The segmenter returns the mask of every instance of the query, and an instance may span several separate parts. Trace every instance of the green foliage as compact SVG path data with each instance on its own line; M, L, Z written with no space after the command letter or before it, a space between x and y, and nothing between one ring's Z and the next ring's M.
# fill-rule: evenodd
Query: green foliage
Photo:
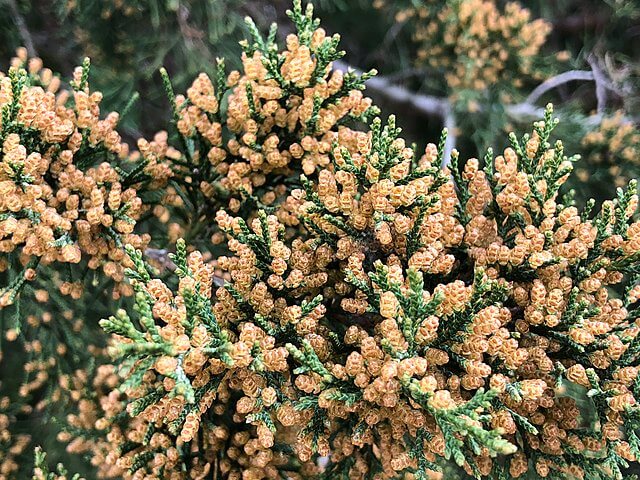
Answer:
M34 471L33 480L58 480L62 479L77 480L82 480L79 474L75 474L68 478L68 472L62 464L58 463L54 472L50 471L46 462L46 454L40 447L36 447L35 452Z
M537 478L539 464L549 467L544 478L572 478L571 467L587 480L628 478L640 453L640 380L619 380L640 364L636 283L640 280L640 254L628 245L635 237L639 143L637 84L640 60L632 46L640 10L634 2L561 2L553 7L523 0L533 14L493 43L510 52L494 82L472 76L488 49L465 51L474 35L465 29L467 1L316 2L336 33L317 40L319 23L312 6L296 0L286 13L314 65L308 83L292 78L285 67L293 51L280 49L288 32L274 6L253 0L10 1L0 24L4 59L21 43L31 44L48 64L65 73L84 58L61 103L76 112L73 94L87 91L89 82L104 92L106 107L121 110L120 131L130 140L171 126L166 152L117 153L80 127L80 140L48 141L22 118L21 100L30 88L49 86L23 57L7 74L8 96L1 113L0 144L16 133L25 151L56 159L65 150L73 150L73 165L84 173L106 162L117 174L122 190L133 187L145 206L137 215L129 201L105 213L150 235L156 250L135 249L105 220L97 239L115 247L101 262L90 262L84 251L79 266L21 254L2 232L0 355L4 372L0 386L0 458L15 465L6 478L32 476L36 480L74 479L60 463L52 472L39 446L33 460L25 433L45 431L37 440L53 458L93 479L97 471L78 455L68 455L53 437L75 438L126 457L126 475L168 475L170 467L200 475L203 459L211 462L213 479L236 447L215 426L265 444L275 460L269 473L285 478L305 475L343 436L354 444L351 455L331 456L319 479L352 479L366 465L368 478L390 478L388 459L362 438L390 435L362 411L378 413L379 405L342 367L362 345L345 340L355 330L379 343L381 359L396 363L445 354L446 365L428 364L446 380L464 378L474 366L464 348L482 311L494 306L510 313L507 340L530 350L552 346L544 371L552 400L575 399L580 420L557 439L562 452L532 447L548 434L522 407L536 373L513 365L499 355L479 355L491 371L514 380L503 388L467 387L453 405L437 406L444 382L435 391L416 374L399 376L398 399L425 415L427 423L392 437L406 458L396 474L427 480L437 470L447 478L513 478L516 451L524 453L530 469L522 478ZM429 186L391 208L377 208L364 222L320 191L327 174L353 181L352 206L362 201L384 181L398 192L418 179ZM556 274L570 280L562 290L562 309L545 308L541 323L529 322L530 311L512 291L551 281ZM451 198L461 237L470 236L480 216L496 228L472 246L424 236ZM198 101L178 94L202 70L209 74L217 108L197 113L221 131L219 141L191 117ZM540 117L531 135L508 135L525 195L515 208L504 155L495 156L506 131ZM383 101L356 114L350 111L326 128L322 122L354 93L362 91L379 68L385 76L370 89ZM477 253L492 242L513 251L533 227L541 232L541 249L518 262ZM547 41L530 59L520 53L528 44L506 41L539 17L555 26ZM22 162L4 163L0 176L25 192L40 182ZM581 336L619 300L626 319L587 342ZM97 369L110 360L116 364L113 412L98 407L114 385L93 385ZM367 72L345 71L339 89L326 98L318 93L328 83L333 62L344 59ZM463 306L443 313L448 296L437 288L458 280L470 293ZM278 169L257 161L275 136L278 152L303 152ZM415 260L431 247L453 258L450 270L432 271ZM44 222L42 207L0 212L0 221ZM294 118L294 123L270 122L264 88L279 88L275 106ZM422 160L400 135L402 124L411 141L440 136ZM77 245L77 232L59 229L48 246L59 250ZM266 76L249 80L239 55L258 56ZM100 426L71 424L84 414L75 408L80 397L101 420ZM587 83L553 84L555 73L580 68ZM108 278L98 267L111 262L127 265L125 282ZM292 436L282 436L281 412L290 407L299 416ZM127 431L136 420L134 440L100 444L107 431ZM174 175L166 189L156 190L153 169L160 162ZM570 256L564 246L591 234L596 236L582 255ZM497 411L506 412L516 428L509 436L492 422ZM174 467L156 466L170 441L178 445ZM45 196L63 213L65 180ZM250 173L235 184L228 179L229 166L244 163ZM150 421L151 412L172 401L179 413ZM488 202L478 209L478 168L486 180ZM444 439L443 459L429 452L438 432ZM300 267L297 258L312 251L320 266ZM265 335L247 344L240 341L249 325ZM419 330L436 316L435 336L425 340ZM214 262L192 255L192 245L214 254ZM76 215L84 216L94 201L87 195ZM587 226L581 233L564 224L564 217ZM310 113L304 121L295 117L304 99ZM411 225L405 235L392 230L407 218ZM541 110L540 101L555 100L560 126L550 104ZM209 156L213 149L225 150L223 161ZM228 384L239 373L248 386ZM97 183L106 193L114 186L111 180ZM393 315L382 314L392 294ZM198 376L197 360L212 370ZM457 46L450 43L451 30L463 40ZM239 82L228 69L243 67ZM233 117L246 104L248 118ZM42 176L50 183L63 169ZM325 144L302 149L308 139ZM260 392L247 393L257 377ZM483 162L462 162L477 153ZM338 181L336 198L348 189ZM490 470L477 457L491 458ZM397 336L382 330L395 325ZM576 163L577 174L565 184Z

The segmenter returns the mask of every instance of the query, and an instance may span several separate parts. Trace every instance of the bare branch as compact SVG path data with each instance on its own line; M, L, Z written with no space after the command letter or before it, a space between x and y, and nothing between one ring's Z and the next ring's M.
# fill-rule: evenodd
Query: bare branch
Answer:
M415 111L429 115L438 116L444 120L451 110L450 103L448 99L413 92L403 87L393 84L388 77L379 76L369 79L366 84L368 89L395 103L408 103ZM544 110L536 106L535 102L548 91L570 81L594 81L594 72L590 71L572 70L550 78L534 89L523 103L506 106L507 112L512 117L540 117ZM340 61L334 62L336 68L343 70L351 69L357 73L362 72ZM608 88L605 79L604 86Z
M366 84L368 90L396 104L407 104L413 111L429 116L439 117L443 123L443 127L449 129L443 157L443 166L449 165L451 153L456 143L456 121L453 109L449 99L416 93L404 87L394 84L391 77L377 76L369 79ZM605 114L606 94L603 90L614 88L601 70L594 71L571 70L550 78L535 88L523 102L505 106L506 115L520 122L543 118L545 109L534 104L547 92L563 84L573 81L595 81L598 100L598 112L585 118L585 124L592 126L599 124ZM354 68L342 61L335 61L334 67L341 70L362 73L359 69ZM629 118L628 121L637 122L638 118Z
M597 58L592 53L588 58L589 65L591 66L596 89L597 107L597 113L601 114L605 113L607 101L607 84L609 83L600 67Z
M367 89L378 94L394 103L407 104L411 106L415 111L429 115L444 118L449 105L449 99L415 93L401 86L395 85L387 78L383 76L377 76L369 79L366 83ZM362 74L362 71L351 66L341 61L334 61L334 68L345 71L350 70L358 74Z
M175 263L169 258L169 251L166 249L146 248L144 252L145 256L152 260L156 262L161 266L170 270L171 271L175 271L176 267Z
M505 106L505 110L507 115L519 121L523 121L525 119L538 119L543 118L544 114L544 108L539 107L535 105L526 102L522 102L517 104Z
M21 14L15 0L6 0L6 1L11 12L11 15L20 35L22 41L28 53L29 57L36 57L37 54L31 34L27 27L24 17Z
M594 72L591 71L575 70L564 72L548 79L541 84L532 91L523 103L528 104L534 104L547 92L563 84L573 81L594 81Z
M454 113L452 108L449 105L444 117L444 128L447 129L447 136L444 147L442 166L443 168L449 166L451 161L451 155L456 146L457 134L457 127Z
M144 255L149 259L158 263L160 267L165 268L173 272L177 267L174 263L169 256L169 250L165 249L148 248L144 250ZM225 278L218 275L213 275L213 285L217 287L224 286L225 282Z
M411 91L404 87L393 84L391 80L383 76L377 76L369 79L366 83L367 89L396 104L409 104L412 110L430 116L436 116L443 120L443 127L448 129L448 134L443 156L443 166L449 165L450 160L451 151L455 148L456 134L456 125L453 110L448 99L416 93ZM341 61L336 61L333 66L340 70L348 71L350 70L358 74L363 74L360 70L356 69Z

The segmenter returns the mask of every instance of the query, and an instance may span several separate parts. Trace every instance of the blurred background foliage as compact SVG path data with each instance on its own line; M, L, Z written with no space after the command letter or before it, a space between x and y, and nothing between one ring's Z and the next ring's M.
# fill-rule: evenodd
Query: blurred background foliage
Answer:
M346 63L361 70L377 69L390 86L403 88L403 96L372 87L370 93L385 113L397 113L406 136L420 145L436 137L444 122L443 115L415 107L418 93L449 101L455 118L456 146L463 155L480 155L507 131L521 128L540 115L540 107L552 100L562 117L567 146L585 157L579 177L597 197L611 193L617 178L632 176L637 135L640 71L640 3L636 0L561 0L557 2L507 2L496 0L321 0L314 3L326 29L341 33ZM120 111L137 91L142 97L120 127L130 139L151 135L165 125L167 104L157 70L165 65L177 90L182 92L199 72L213 73L216 57L225 57L228 67L238 68L241 49L237 43L246 33L243 17L251 15L264 30L273 22L279 22L284 37L287 23L282 18L289 2L281 0L2 0L4 14L0 20L1 57L6 64L18 46L24 45L55 71L66 74L86 56L92 57L92 84L105 94L104 107ZM569 76L531 101L530 94L545 81L572 70L593 76L593 80ZM625 139L613 136L612 123L625 126ZM581 184L577 190L582 201L589 196Z
M451 143L464 157L483 156L487 148L501 149L505 131L521 131L540 115L546 102L553 102L562 121L558 134L569 152L583 155L572 184L579 204L594 196L597 202L614 195L616 187L637 176L640 164L640 48L640 3L636 0L559 0L554 2L481 0L315 0L315 7L329 33L341 32L345 65L365 71L375 67L380 75L369 83L368 93L386 114L396 113L405 136L420 147L437 138L443 126L449 127ZM140 97L119 126L122 137L133 144L138 137L150 138L169 123L169 106L158 71L165 66L177 91L184 91L201 70L213 76L217 57L224 57L229 68L239 68L241 49L238 43L247 34L243 18L249 14L263 31L277 21L283 38L288 24L282 17L290 2L281 0L0 0L0 63L5 71L18 46L25 46L30 56L41 56L45 65L66 78L86 55L91 58L91 85L104 93L103 110L122 111L136 95ZM68 278L69 285L88 284L98 295L93 302L73 302L74 293L40 292L50 280L45 275L27 287L38 301L25 307L29 312L2 311L2 371L17 363L28 365L24 373L3 374L0 381L0 448L3 464L11 459L17 464L16 472L0 472L0 478L27 478L33 451L26 435L38 432L37 441L48 453L49 464L64 460L69 469L92 477L91 470L80 458L69 458L55 439L65 415L64 400L48 410L40 408L51 399L53 379L71 378L79 365L89 366L94 352L82 347L92 343L101 348L97 322L126 300L112 300L105 285L96 285L95 278ZM14 319L27 314L32 320L20 339L22 348L12 348ZM46 362L76 343L69 365L55 360L53 369ZM73 326L87 317L96 319L89 327ZM52 317L64 317L68 322L46 322ZM31 412L39 407L43 413L35 416ZM19 386L31 385L25 392Z

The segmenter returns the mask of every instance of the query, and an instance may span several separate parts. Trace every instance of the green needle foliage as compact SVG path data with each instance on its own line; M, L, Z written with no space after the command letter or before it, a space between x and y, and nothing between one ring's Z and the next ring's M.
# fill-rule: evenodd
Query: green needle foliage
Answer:
M623 76L613 56L601 50L581 58L544 7L486 0L386 2L349 7L373 18L371 31L397 22L384 42L403 54L387 59L342 51L358 39L358 27L343 37L322 28L312 5L296 0L287 12L252 1L54 2L26 12L29 2L10 2L9 10L27 47L48 52L29 31L52 5L63 41L52 63L66 68L70 50L92 54L65 80L20 48L0 85L0 478L166 480L529 478L616 480L630 477L640 457L640 228L635 167L638 138L633 109L635 55L604 33L600 49L628 51ZM402 137L407 111L387 116L366 93L368 87L378 96L439 118L447 126L438 137L432 124ZM594 95L562 96L562 84L574 80L590 82ZM605 172L616 191L610 201L604 191L580 187ZM610 18L625 34L637 12L627 4ZM339 25L347 4L320 2L332 27ZM343 67L343 61L382 68L387 78ZM418 70L403 79L392 73L409 55ZM534 119L530 134L505 133ZM562 106L535 106L554 93ZM123 114L100 112L103 104L119 106ZM89 88L97 83L106 95Z

